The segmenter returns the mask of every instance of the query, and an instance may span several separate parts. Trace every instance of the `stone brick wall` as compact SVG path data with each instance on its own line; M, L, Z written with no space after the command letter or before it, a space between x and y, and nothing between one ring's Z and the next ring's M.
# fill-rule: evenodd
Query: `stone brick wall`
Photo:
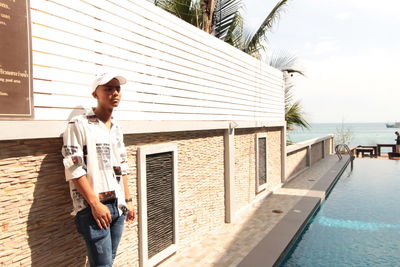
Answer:
M267 174L267 186L266 190L269 190L281 183L281 130L278 128L269 128L268 130L264 129L238 129L235 133L235 203L236 209L240 209L250 203L255 198L256 194L256 133L267 133Z
M1 224L0 239L0 266L83 266L86 260L84 244L76 232L74 223L70 214L72 207L70 199L68 186L65 181L61 153L62 140L58 139L23 140L17 141L0 141L0 220Z
M267 169L268 173L267 180L267 186L266 190L269 191L278 185L282 183L282 168L281 170L282 164L282 159L281 157L282 153L281 142L282 144L281 134L281 130L277 128L272 128L267 131Z
M128 151L129 165L131 170L130 179L130 183L131 193L137 194L136 157L138 146L165 143L175 143L178 147L178 185L179 221L179 247L182 248L201 238L211 230L224 224L224 148L223 131L198 131L194 132L188 132L153 134L125 135L125 144ZM125 244L125 239L121 244Z
M61 138L0 142L0 220L1 224L0 241L0 266L84 266L86 261L84 243L76 232L71 213L72 207L70 199L68 185L65 181L60 151L62 144ZM223 131L202 131L196 132L132 135L125 135L125 142L128 151L130 168L129 187L137 206L136 146L168 142L172 142L178 144L179 174L179 227L180 247L184 247L192 242L202 238L209 231L224 224L224 152ZM138 227L137 220L132 224L127 225L119 248L115 266L138 266Z
M0 141L0 266L85 266L86 261L85 250L83 241L75 229L73 218L70 214L72 207L68 186L65 180L61 152L62 140L59 138L7 141ZM178 145L178 154L179 247L183 248L205 237L209 231L224 225L225 217L224 192L224 130L125 135L125 142L128 152L130 170L129 187L137 207L137 175L136 156L138 146L171 142ZM236 152L235 157L237 204L243 207L255 198L255 137L257 132L266 132L268 143L268 187L280 183L281 161L280 144L281 140L279 127L266 130L238 130L235 143ZM139 255L138 226L137 220L132 224L126 224L125 230L114 266L138 266Z
M235 131L235 171L234 169L235 177L235 186L234 190L235 194L235 208L239 209L249 203L255 196L256 163L255 162L256 156L255 151L256 131L252 129L246 130L239 129Z

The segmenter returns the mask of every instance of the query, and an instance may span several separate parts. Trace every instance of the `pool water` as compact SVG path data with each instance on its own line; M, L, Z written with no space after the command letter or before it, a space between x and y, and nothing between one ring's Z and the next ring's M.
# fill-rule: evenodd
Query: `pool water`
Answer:
M355 159L352 172L349 165L318 212L310 221L301 235L281 265L282 267L295 266L320 267L325 266L400 266L400 161L384 159Z

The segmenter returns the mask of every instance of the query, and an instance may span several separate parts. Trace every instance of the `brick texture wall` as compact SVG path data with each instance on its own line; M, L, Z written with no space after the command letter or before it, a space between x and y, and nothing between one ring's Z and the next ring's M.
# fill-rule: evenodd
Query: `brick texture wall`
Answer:
M279 129L273 128L267 131L267 169L268 173L267 180L267 185L266 190L269 191L278 185L282 183L281 169L282 165L282 160L281 156L282 154L281 145L282 141L281 136L281 130Z
M63 141L59 138L49 139L10 141L0 141L0 228L0 266L84 266L86 261L84 243L76 232L71 214L72 206L70 199L68 185L65 181L60 151ZM179 174L179 234L181 248L201 238L209 231L224 224L224 154L223 131L202 131L200 132L189 132L137 135L125 135L125 142L128 151L130 168L129 185L131 193L135 199L137 205L136 146L170 142L178 144ZM124 235L119 248L115 266L138 266L138 227L137 220L132 224L126 225Z
M72 207L70 199L68 186L65 181L61 155L60 154L62 143L61 139L37 139L39 140L0 141L0 220L1 224L0 241L0 266L83 266L86 260L84 244L76 232L74 223L70 214Z
M211 230L224 224L224 148L223 131L197 131L195 132L188 132L153 134L125 135L125 144L128 151L129 163L131 171L130 180L131 193L137 194L136 157L137 147L141 145L147 145L163 143L175 143L178 147L178 192L179 214L179 235L180 249L200 239ZM127 242L123 239L122 244L127 244L133 241ZM137 239L134 243L137 245Z
M84 243L75 229L73 218L70 214L72 207L67 183L65 182L64 173L60 151L62 144L61 138L0 141L0 266L85 266L86 260ZM224 132L220 130L208 131L125 135L125 142L128 152L130 170L129 187L137 207L137 175L136 156L138 146L172 142L178 145L178 176L179 226L179 247L183 248L203 238L209 231L224 225ZM244 206L255 198L255 137L257 132L267 132L268 162L268 187L280 183L281 160L280 145L281 141L280 130L272 128L268 130L238 130L235 142L235 159L237 204ZM138 266L138 225L137 220L132 224L126 224L125 230L114 266Z
M235 197L236 195L235 204L237 209L240 209L250 203L256 196L256 146L256 137L257 133L267 133L267 153L268 157L267 162L267 190L269 190L277 185L281 184L281 130L278 128L269 128L268 130L264 129L238 129L235 133Z

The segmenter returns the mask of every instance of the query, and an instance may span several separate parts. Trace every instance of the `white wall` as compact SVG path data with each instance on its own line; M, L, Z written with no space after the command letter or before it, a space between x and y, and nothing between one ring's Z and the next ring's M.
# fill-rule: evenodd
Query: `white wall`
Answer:
M129 82L123 88L123 99L115 116L121 120L239 120L262 121L284 121L284 95L282 73L249 56L225 43L182 21L174 16L143 0L55 0L51 1L31 0L34 105L35 120L66 120L74 109L80 106L94 106L95 102L91 95L91 84L95 73L106 68L113 69L126 76Z

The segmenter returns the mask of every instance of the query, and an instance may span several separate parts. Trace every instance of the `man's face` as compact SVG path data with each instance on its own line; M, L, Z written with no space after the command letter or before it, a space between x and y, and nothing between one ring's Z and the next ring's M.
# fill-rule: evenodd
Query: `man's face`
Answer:
M112 79L112 80L107 83L108 84L98 86L93 95L96 99L97 97L98 105L100 106L107 109L111 109L117 107L119 103L121 98L120 87L120 82L116 79Z

